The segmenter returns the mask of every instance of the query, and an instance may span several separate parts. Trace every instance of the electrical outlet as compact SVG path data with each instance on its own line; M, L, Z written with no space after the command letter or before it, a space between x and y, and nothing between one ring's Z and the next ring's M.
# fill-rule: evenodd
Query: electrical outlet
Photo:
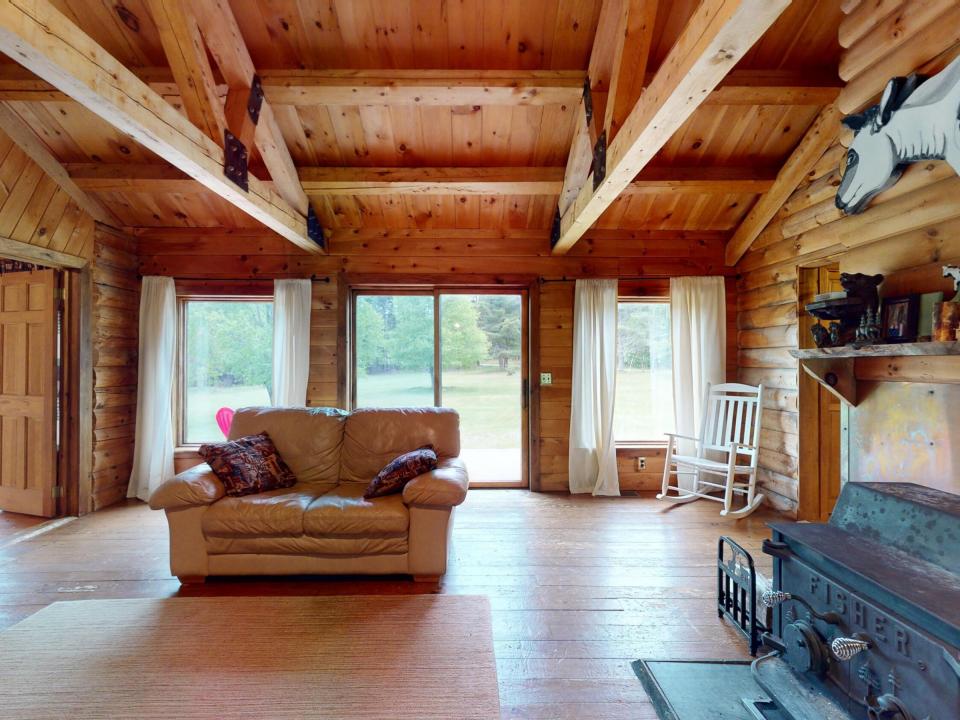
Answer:
M552 385L552 373L548 372L541 372L540 375L540 385Z
M637 470L642 471L646 469L646 457L639 457L635 460L637 460Z

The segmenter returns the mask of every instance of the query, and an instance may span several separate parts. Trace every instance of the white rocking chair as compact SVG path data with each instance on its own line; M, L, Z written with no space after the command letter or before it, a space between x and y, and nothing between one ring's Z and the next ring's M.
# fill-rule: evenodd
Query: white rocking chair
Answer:
M726 383L707 387L699 438L671 433L667 434L669 438L661 492L656 498L677 504L703 499L723 502L722 517L741 518L753 513L762 503L764 496L755 492L762 413L762 385L756 387L737 383ZM677 454L677 439L695 442L694 455ZM680 475L693 475L693 490L678 487ZM733 510L733 495L745 495L745 504L740 509ZM703 479L703 475L724 477L723 483ZM679 478L676 485L670 485L671 475ZM722 497L709 493L723 490ZM668 494L672 490L678 494Z

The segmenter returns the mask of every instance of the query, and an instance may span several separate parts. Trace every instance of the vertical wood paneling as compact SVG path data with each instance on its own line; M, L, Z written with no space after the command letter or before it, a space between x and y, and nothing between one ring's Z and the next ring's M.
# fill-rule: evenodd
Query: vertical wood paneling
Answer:
M338 278L335 274L325 278L314 280L312 290L310 354L310 370L307 395L307 405L336 407L340 406L338 390L338 365L339 357L338 344L339 299Z

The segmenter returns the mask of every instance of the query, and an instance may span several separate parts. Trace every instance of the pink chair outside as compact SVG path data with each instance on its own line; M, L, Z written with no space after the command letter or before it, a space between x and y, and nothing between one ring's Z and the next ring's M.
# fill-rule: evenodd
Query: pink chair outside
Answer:
M223 407L216 412L216 421L224 436L224 437L228 437L235 411L231 408Z

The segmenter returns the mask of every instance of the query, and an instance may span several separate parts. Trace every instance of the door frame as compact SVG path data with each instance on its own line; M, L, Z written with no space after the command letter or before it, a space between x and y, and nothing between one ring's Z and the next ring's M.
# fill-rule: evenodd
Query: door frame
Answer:
M88 260L3 237L0 246L0 257L17 260L60 271L60 355L61 359L59 401L60 406L59 451L56 462L57 476L56 517L82 515L90 512L92 494L94 389L92 343L93 280Z
M340 336L342 351L339 396L345 400L344 406L351 410L356 407L356 329L354 320L357 297L361 295L420 295L434 298L434 403L439 406L442 381L440 316L439 309L440 296L444 294L508 295L517 294L521 296L521 449L522 453L521 478L518 482L470 484L470 488L520 488L533 489L539 466L539 440L536 396L538 383L532 382L531 369L539 367L537 328L536 318L539 311L539 285L537 276L499 276L494 280L480 276L465 276L457 278L448 276L405 278L401 276L342 275L340 279Z
M828 479L823 475L821 432L824 395L818 382L800 367L798 367L798 430L799 434L798 483L798 500L797 519L817 522L824 521L824 495ZM805 305L812 300L813 295L826 290L821 287L821 272L828 268L835 270L839 267L834 261L809 267L798 267L797 278L798 320L798 348L814 347L810 330L815 321L805 310ZM843 483L843 429L841 420L841 437L835 439L841 447L838 469Z

